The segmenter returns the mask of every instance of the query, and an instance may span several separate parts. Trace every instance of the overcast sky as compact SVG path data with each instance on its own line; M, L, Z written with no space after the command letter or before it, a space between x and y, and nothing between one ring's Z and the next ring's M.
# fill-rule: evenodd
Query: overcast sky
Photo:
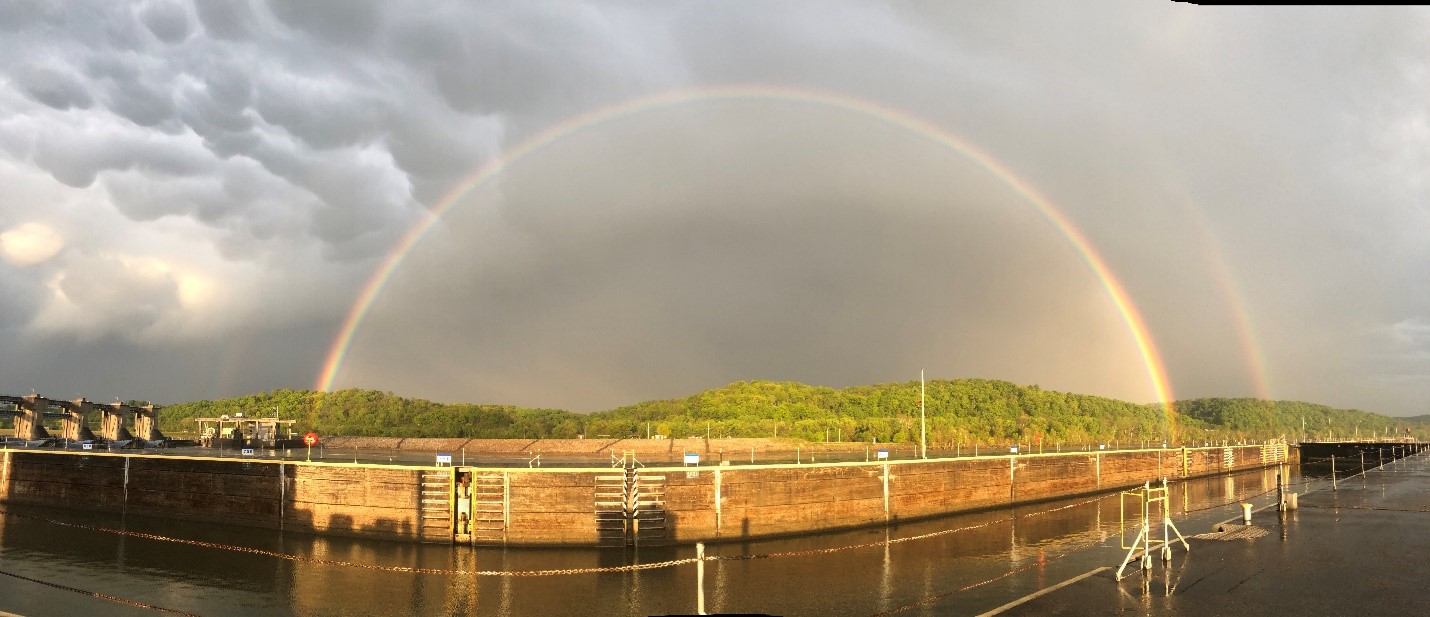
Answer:
M569 118L649 96L733 87L803 96L688 97L680 104L645 106L561 133L461 196L404 259L360 326L333 385L381 389L419 398L594 410L760 378L839 386L930 378L986 377L1147 403L1158 398L1126 322L1082 254L1010 181L1033 186L1088 238L1144 316L1177 398L1267 396L1404 415L1430 413L1430 15L1423 9L1210 9L1158 3L466 2L397 3L372 0L69 2L16 0L0 3L0 345L0 393L174 402L314 385L358 293L403 236L466 175ZM998 175L890 115L922 122L985 152L1018 179Z

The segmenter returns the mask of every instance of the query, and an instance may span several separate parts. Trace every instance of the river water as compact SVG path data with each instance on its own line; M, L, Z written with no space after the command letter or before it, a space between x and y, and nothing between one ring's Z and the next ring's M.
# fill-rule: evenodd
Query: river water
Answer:
M0 523L0 610L28 616L91 614L149 616L166 614L162 609L210 617L313 615L635 615L696 613L697 565L690 563L647 570L538 576L498 576L472 572L520 572L609 567L691 558L696 552L691 546L596 549L514 549L453 547L343 538L47 508L6 506ZM1124 553L1119 535L1119 493L1112 493L900 524L896 526L751 542L708 545L704 573L704 594L707 612L749 612L782 615L974 615L1100 566L1118 566ZM1211 524L1240 514L1236 501L1249 498L1259 506L1275 500L1275 468L1169 484L1172 518L1185 536L1206 532ZM1289 481L1298 493L1318 487L1320 480L1301 480L1293 467ZM1195 559L1177 547L1173 559Z

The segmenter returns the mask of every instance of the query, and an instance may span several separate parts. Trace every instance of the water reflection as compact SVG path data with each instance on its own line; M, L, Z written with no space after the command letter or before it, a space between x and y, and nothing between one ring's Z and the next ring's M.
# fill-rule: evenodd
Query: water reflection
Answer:
M478 549L284 533L220 525L10 506L0 525L0 570L208 616L311 615L638 615L694 612L697 574L692 564L643 571L532 577L476 576L475 571L520 571L599 567L690 558L693 547L642 547L638 549ZM709 555L731 559L706 562L706 603L711 611L811 615L871 615L913 606L900 614L980 612L1097 567L1121 562L1119 496L1112 493L838 533L706 546ZM1171 484L1169 508L1184 534L1198 533L1216 521L1236 516L1235 500L1266 492L1274 499L1275 469ZM0 576L0 610L32 614L93 612L120 615L153 615L149 612ZM59 526L50 521L78 523L291 554L290 559ZM401 568L431 568L449 573L431 574L339 566L330 562ZM746 557L864 545L869 546L821 554L756 558ZM1168 594L1175 589L1179 550L1163 584ZM903 542L897 539L972 526L979 528ZM1129 607L1150 610L1149 597L1129 598Z

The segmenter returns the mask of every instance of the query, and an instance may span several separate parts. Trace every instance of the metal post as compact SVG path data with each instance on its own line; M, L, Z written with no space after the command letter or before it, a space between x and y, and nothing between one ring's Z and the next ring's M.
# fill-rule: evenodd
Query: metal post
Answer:
M926 427L925 426L925 403L924 399L925 395L924 374L924 370L921 368L921 379L920 410L921 438L920 442L921 446L921 458L927 459Z
M1283 476L1283 467L1279 462L1276 478L1276 486L1278 502L1278 511L1284 512L1286 510L1285 503Z
M705 562L704 564L705 548L703 542L697 542L696 547L697 571L697 614L702 615L706 615L705 608L704 587L704 576Z
M1333 453L1331 456L1331 476L1333 484L1333 490L1338 490L1336 479L1336 475L1335 462L1336 458Z

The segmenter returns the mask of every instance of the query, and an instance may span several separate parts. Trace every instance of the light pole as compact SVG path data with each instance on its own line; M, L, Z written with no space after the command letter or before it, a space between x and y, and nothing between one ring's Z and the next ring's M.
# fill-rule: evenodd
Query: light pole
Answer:
M925 392L924 369L921 369L921 392L919 401L920 405L921 441L921 458L927 458L925 414Z

